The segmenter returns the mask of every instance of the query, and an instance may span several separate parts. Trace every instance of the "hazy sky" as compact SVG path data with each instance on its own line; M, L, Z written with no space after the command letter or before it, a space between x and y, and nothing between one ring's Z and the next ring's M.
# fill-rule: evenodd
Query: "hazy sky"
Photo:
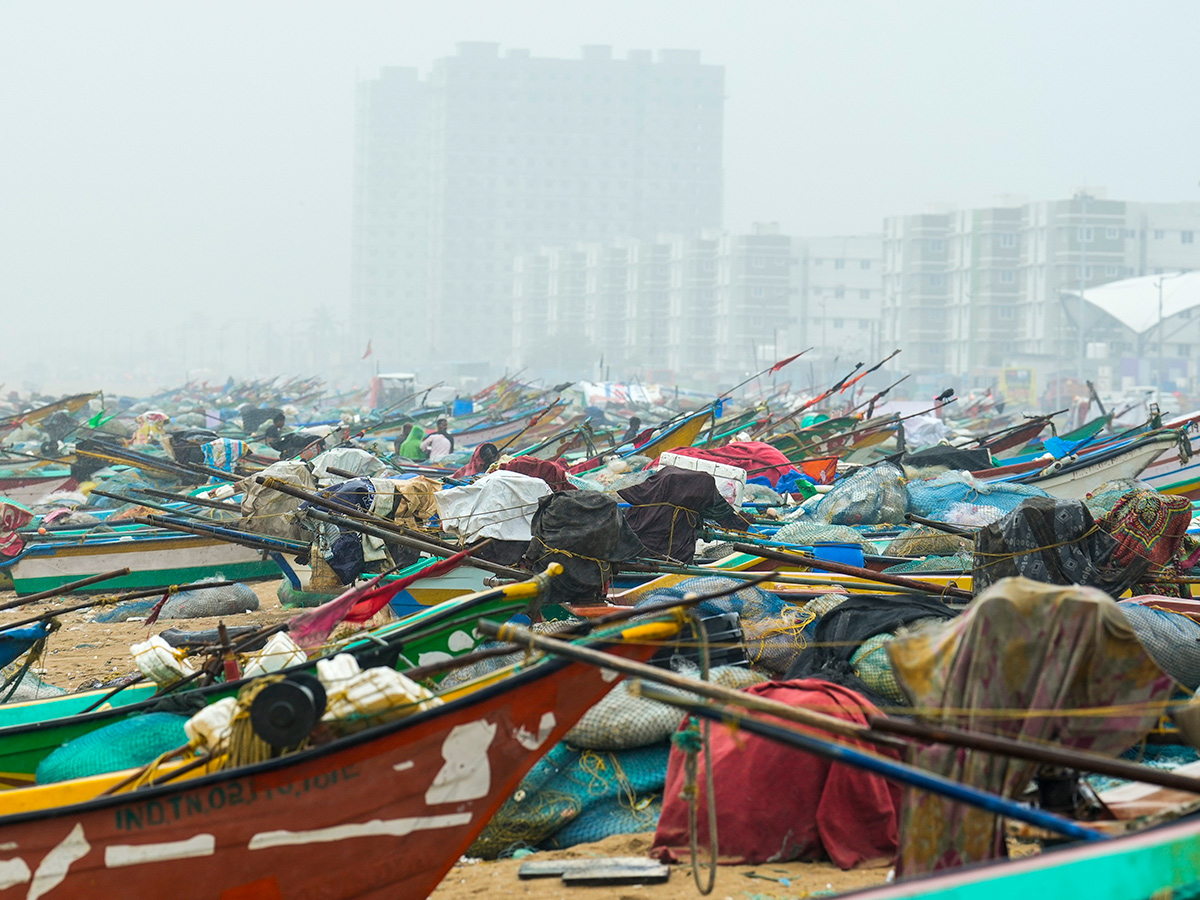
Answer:
M736 229L771 219L797 235L875 231L886 214L923 211L930 203L984 204L1005 193L1043 199L1067 195L1078 184L1104 185L1112 198L1200 201L1200 123L1196 102L1200 6L1194 2L766 2L503 2L224 2L0 0L0 303L8 363L0 361L0 380L13 379L22 353L71 350L69 331L96 341L186 320L344 307L348 299L354 84L384 64L428 66L462 40L490 40L543 55L576 56L582 43L612 44L618 56L633 48L698 48L704 60L726 66L726 226ZM99 352L148 353L129 343Z

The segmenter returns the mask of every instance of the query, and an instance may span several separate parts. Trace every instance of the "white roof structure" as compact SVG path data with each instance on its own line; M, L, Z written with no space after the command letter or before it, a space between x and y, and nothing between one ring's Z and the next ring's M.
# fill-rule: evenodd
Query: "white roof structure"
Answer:
M1182 273L1176 272L1125 279L1085 290L1082 295L1087 302L1109 314L1138 335L1154 329L1160 319L1159 302L1161 281L1162 315L1163 320L1200 305L1200 270ZM1078 297L1079 291L1071 291L1068 295Z

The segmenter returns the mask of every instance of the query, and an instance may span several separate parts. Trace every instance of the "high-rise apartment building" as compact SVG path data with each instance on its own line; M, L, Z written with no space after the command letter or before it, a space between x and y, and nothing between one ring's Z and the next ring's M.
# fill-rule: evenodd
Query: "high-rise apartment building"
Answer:
M1135 203L1107 199L1082 190L1070 199L885 219L883 340L905 349L897 367L931 377L956 376L962 388L996 385L1015 372L1041 390L1063 378L1097 379L1115 391L1124 383L1146 383L1150 370L1135 342L1110 315L1078 299L1079 291L1128 278L1200 269L1200 204Z
M540 247L610 241L622 235L644 242L663 232L692 236L720 226L722 215L723 68L702 63L697 51L632 51L618 60L608 47L584 47L581 59L547 59L485 43L464 43L455 56L438 60L424 80L410 70L387 70L360 88L358 112L359 153L356 173L354 311L360 330L374 332L400 318L399 340L381 339L376 345L396 346L402 358L385 364L421 368L508 362L512 333L513 259ZM410 253L421 265L407 268Z
M612 374L709 387L716 381L731 383L795 350L793 322L800 289L800 273L791 237L780 233L776 224L765 224L744 235L705 230L697 238L665 235L649 241L620 240L606 244L580 244L539 250L519 256L514 263L514 354L517 365L532 365L551 377L576 377L597 372L597 378ZM557 281L549 274L568 260L574 277ZM582 299L567 285L582 284ZM570 348L561 353L545 349L547 345ZM582 309L582 317L564 312L569 309ZM606 371L596 372L601 360Z
M846 369L845 362L871 361L887 353L880 353L882 337L880 325L883 289L882 268L883 238L881 234L794 239L793 246L800 272L799 305L793 317L794 345L801 348L814 348L805 358L809 364L820 369L822 376L836 377L835 372Z

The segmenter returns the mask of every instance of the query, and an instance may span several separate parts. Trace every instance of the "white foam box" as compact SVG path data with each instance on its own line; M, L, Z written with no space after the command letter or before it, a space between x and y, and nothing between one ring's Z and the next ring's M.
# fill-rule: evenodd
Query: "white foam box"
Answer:
M740 510L743 498L747 477L745 469L698 458L666 452L659 456L659 466L673 466L687 470L708 472L714 476L718 490L724 498L736 510Z

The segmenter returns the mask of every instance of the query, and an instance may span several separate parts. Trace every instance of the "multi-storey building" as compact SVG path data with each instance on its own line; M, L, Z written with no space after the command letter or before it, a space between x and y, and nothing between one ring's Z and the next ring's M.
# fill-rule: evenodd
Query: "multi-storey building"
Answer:
M608 244L580 244L522 254L515 260L513 286L515 363L556 378L614 374L711 387L715 380L739 379L752 370L767 366L793 348L791 324L800 282L791 240L774 225L759 225L751 235L732 235L709 230L696 237L664 236L650 241L619 240ZM583 292L566 291L549 273L568 259ZM579 311L579 315L560 312L568 307Z
M608 47L585 47L579 60L538 58L518 49L501 54L496 43L461 43L455 56L438 60L424 80L408 70L389 70L360 88L356 185L354 306L360 329L373 331L402 312L403 367L508 361L512 327L513 258L541 247L611 241L622 234L644 242L663 232L692 236L722 223L723 68L702 63L694 50L634 51L617 60ZM414 269L375 262L408 258L409 252L422 258Z
M1034 394L1071 379L1099 381L1102 388L1120 390L1123 385L1148 383L1153 374L1140 338L1111 315L1080 298L1081 291L1124 279L1200 269L1200 204L1134 203L1107 199L1082 190L1070 199L943 213L891 218L885 221L883 326L886 344L894 341L906 351L896 366L929 377L955 376L961 389L999 384L1014 376L1036 386ZM1169 382L1172 369L1169 363L1164 367Z
M805 359L820 370L826 383L849 361L851 366L856 362L879 358L883 339L881 331L881 311L883 292L882 266L883 238L881 234L804 238L793 240L793 249L800 274L799 304L793 315L794 346L814 348Z

